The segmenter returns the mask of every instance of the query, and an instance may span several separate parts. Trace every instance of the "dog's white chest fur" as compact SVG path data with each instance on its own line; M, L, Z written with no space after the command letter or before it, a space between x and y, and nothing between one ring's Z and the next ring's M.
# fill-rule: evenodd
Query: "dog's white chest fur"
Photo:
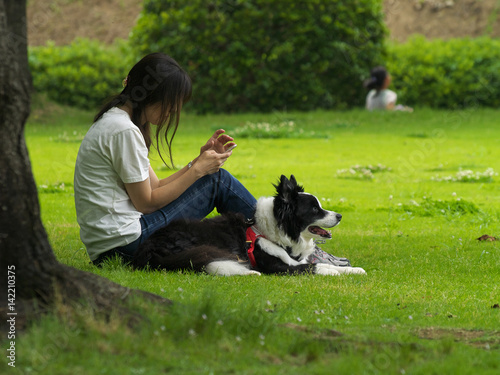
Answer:
M308 257L314 252L314 243L313 239L305 239L301 236L298 242L292 240L279 226L273 212L274 210L274 198L270 197L262 197L257 202L255 217L256 227L257 229L266 239L277 247L281 247L283 252L288 253L282 248L290 248L291 250L290 256L298 260L303 264Z

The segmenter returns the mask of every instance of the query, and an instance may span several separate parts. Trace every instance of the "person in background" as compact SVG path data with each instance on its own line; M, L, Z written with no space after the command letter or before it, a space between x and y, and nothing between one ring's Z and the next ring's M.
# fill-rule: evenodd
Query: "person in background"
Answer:
M366 109L371 110L396 110L412 112L412 108L401 105L396 105L397 95L394 91L388 89L392 81L391 76L383 66L377 66L371 70L369 78L364 81L363 85L369 91L366 98Z

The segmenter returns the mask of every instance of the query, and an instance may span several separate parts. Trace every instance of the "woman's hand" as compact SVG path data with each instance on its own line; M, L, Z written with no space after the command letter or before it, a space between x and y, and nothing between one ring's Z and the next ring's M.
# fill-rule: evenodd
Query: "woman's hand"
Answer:
M220 168L224 165L225 161L231 156L232 152L219 153L212 149L208 149L207 151L202 152L193 165L192 168L195 172L198 178L211 174L218 172Z
M234 139L228 135L224 134L226 130L218 129L207 142L200 150L200 155L209 150L213 150L219 154L225 154L226 150L235 144L233 141Z

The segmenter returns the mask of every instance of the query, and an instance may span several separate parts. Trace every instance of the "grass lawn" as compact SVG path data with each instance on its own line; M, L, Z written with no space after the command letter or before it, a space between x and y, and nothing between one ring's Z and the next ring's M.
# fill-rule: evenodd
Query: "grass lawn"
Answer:
M327 251L350 259L353 265L365 268L367 276L233 277L228 278L188 273L138 272L113 261L101 269L91 266L78 233L73 200L73 169L79 143L91 123L92 113L45 104L36 106L25 131L42 208L42 218L59 261L103 276L124 285L153 292L177 302L167 311L140 302L140 308L149 321L134 330L126 327L118 317L107 322L83 310L64 320L46 317L18 338L15 374L421 374L500 374L500 242L476 241L483 233L500 238L500 147L499 110L442 111L418 109L413 113L368 113L364 111L219 115L197 116L185 113L174 143L174 161L179 167L198 155L199 148L220 126L237 135L238 147L225 165L256 197L274 194L272 185L281 174L294 174L307 191L321 197L324 207L344 214L342 222L333 232L333 239L321 246ZM160 178L172 173L154 155L151 162ZM274 133L282 138L265 138Z

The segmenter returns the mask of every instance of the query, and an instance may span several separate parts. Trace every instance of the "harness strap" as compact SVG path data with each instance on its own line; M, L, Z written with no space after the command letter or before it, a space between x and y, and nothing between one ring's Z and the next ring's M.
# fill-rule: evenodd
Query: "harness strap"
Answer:
M257 265L254 254L253 253L255 247L255 243L257 239L257 238L264 237L263 235L259 235L254 231L253 227L248 227L246 233L246 242L248 246L247 252L249 260L251 264L251 266L255 268Z

